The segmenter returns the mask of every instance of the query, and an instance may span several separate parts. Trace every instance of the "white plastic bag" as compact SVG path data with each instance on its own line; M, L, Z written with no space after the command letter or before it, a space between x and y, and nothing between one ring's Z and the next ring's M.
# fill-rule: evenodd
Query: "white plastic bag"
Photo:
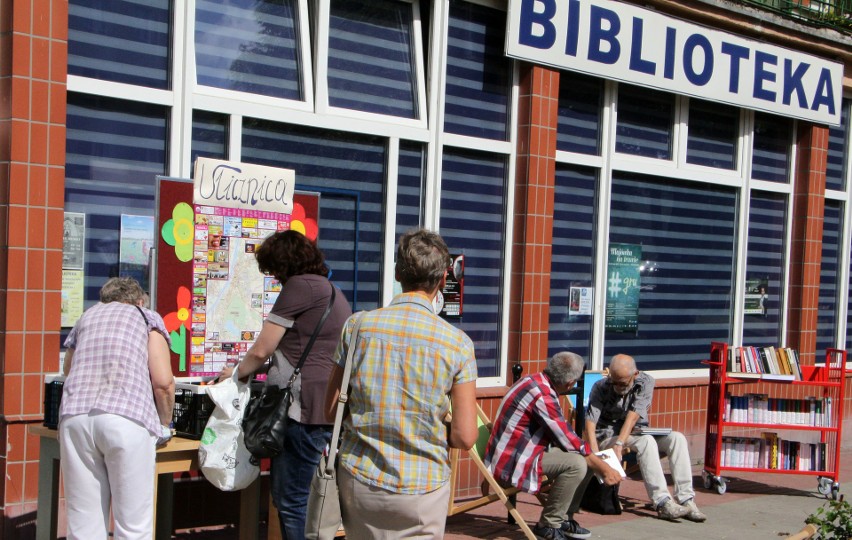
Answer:
M251 463L251 455L245 447L241 425L243 414L250 397L250 387L234 377L208 387L207 392L215 406L204 430L199 448L199 463L202 473L214 486L223 491L234 491L243 489L251 484L259 475L259 467Z

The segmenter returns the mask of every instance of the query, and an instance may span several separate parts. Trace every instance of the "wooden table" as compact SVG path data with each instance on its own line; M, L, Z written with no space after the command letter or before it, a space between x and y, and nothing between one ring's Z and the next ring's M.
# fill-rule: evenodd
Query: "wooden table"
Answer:
M174 437L165 445L156 451L156 471L157 479L154 492L154 540L167 540L171 538L174 473L199 470L198 459L198 450L200 441L178 437ZM58 431L38 425L29 425L28 432L41 438L39 461L38 502L36 533L37 540L57 540L57 514L59 495L60 456L58 438ZM248 487L241 491L240 504L239 538L243 540L254 540L258 538L259 530L259 511L260 477Z

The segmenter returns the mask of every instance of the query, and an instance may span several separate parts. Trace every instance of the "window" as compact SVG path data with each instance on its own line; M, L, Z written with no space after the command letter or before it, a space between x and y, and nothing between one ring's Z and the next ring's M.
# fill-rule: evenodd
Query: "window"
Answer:
M380 305L379 288L382 282L385 166L387 153L383 139L315 129L254 119L246 119L244 123L242 161L295 170L298 190L320 192L320 231L319 244L332 271L331 279L346 292L354 310L373 309Z
M765 285L766 298L762 302L764 309L762 313L748 313L744 314L743 335L743 343L747 345L781 344L780 331L781 311L784 287L783 271L784 265L784 245L787 203L784 195L752 191L751 197L749 221L746 279L747 290L750 284L755 291L746 290L746 294L760 294L759 288Z
M640 360L644 369L698 368L700 360L706 359L710 341L729 341L736 227L737 195L733 189L652 179L618 172L613 178L609 243L640 245L642 261L638 305L638 332L605 332L605 359L617 353L628 352Z
M159 89L169 89L171 20L172 14L169 0L148 0L144 2L129 0L71 0L68 4L68 74Z
M788 119L763 113L755 112L755 121L753 143L752 178L762 180L785 183L789 181L791 134L792 122Z
M560 77L559 108L558 119L557 150L595 155L600 155L600 136L601 108L603 89L603 80L571 72L561 72Z
M551 273L548 357L564 350L569 350L583 356L590 363L592 316L581 309L584 304L594 300L593 296L595 273L595 230L594 232L597 176L595 170L557 164L555 182L555 195Z
M440 226L440 233L447 243L451 255L461 254L465 255L465 266L462 317L451 322L467 333L474 342L479 377L499 377L500 344L504 265L506 174L505 158L485 154L446 149L443 161Z
M329 105L336 107L408 118L417 118L416 93L417 84L413 67L414 57L412 47L412 4L393 0L372 0L368 2L349 0L333 0L331 4L328 69Z
M616 152L651 158L670 160L672 155L674 96L663 92L629 85L621 84L618 89L618 104L615 149Z
M844 163L848 141L848 119L850 100L847 99L842 101L841 114L841 126L829 126L829 136L827 160L826 183L826 189L839 190L844 190L845 183L844 176Z
M842 206L838 201L826 200L823 227L822 256L820 270L819 303L817 315L816 355L817 361L822 361L827 348L836 347L838 324L837 318L839 299L838 294L840 259L840 242L842 226Z
M195 40L197 84L207 86L293 100L303 100L299 30L296 0L196 0Z
M687 142L687 163L722 169L732 170L736 169L737 143L739 131L739 109L725 105L703 101L691 98L689 106L689 122Z
M419 227L422 223L421 215L422 211L422 184L425 168L425 151L421 145L410 143L400 143L397 194L396 237L398 238L410 229Z
M190 170L194 172L194 163L199 156L217 159L227 159L227 150L228 132L227 127L228 119L226 115L204 111L197 110L193 112L192 133L192 144Z

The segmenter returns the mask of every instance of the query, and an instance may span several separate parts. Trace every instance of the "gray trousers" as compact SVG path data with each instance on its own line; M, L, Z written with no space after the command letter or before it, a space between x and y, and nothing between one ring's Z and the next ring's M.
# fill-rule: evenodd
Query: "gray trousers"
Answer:
M559 528L567 515L571 516L578 511L587 485L593 474L588 468L586 460L581 454L574 452L566 452L558 448L551 448L542 455L541 462L543 473L552 481L539 521L539 525L549 527Z

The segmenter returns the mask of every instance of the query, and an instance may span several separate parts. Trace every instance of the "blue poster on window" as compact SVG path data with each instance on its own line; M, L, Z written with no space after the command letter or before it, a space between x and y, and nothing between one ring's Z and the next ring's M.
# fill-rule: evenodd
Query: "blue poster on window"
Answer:
M637 332L638 328L639 295L640 289L640 265L642 257L642 249L640 245L624 244L611 244L609 248L608 267L606 290L606 316L605 320L606 330L617 332Z

